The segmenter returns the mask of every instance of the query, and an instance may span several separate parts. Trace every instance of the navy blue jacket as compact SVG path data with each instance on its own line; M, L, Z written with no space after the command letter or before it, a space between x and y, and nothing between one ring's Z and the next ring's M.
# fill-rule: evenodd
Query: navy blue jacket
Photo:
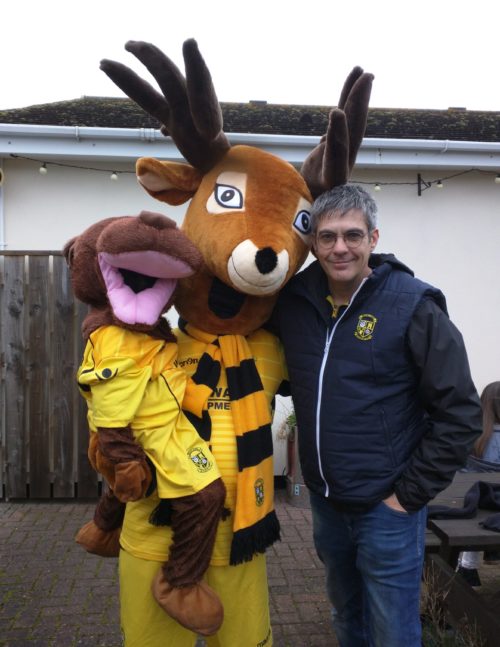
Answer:
M413 277L413 273L393 256L373 254L369 260L373 270L342 315L332 321L331 307L327 301L328 287L326 276L317 261L293 278L280 295L273 318L274 326L284 345L299 433L299 451L305 483L312 491L330 498L340 509L366 509L395 492L401 504L409 511L418 510L450 482L456 470L464 464L474 441L481 432L481 410L478 396L472 381L462 337L447 315L444 296L439 290Z

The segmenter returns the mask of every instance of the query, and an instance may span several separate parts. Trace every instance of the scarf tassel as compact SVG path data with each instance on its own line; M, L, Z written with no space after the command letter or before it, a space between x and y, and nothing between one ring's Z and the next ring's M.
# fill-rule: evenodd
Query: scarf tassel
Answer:
M267 548L272 545L275 541L280 540L280 527L278 519L274 510L267 514L264 518L253 525L239 530L234 533L231 549L230 561L230 565L237 565L251 560L253 556L259 553L264 553Z

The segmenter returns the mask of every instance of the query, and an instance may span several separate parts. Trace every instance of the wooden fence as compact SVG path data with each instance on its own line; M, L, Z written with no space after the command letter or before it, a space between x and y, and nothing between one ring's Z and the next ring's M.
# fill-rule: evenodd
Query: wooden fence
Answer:
M88 463L87 455L88 435L85 404L77 390L75 376L83 351L80 327L87 308L73 299L68 268L60 252L4 252L0 253L0 496L5 499L93 498L99 494L99 479Z

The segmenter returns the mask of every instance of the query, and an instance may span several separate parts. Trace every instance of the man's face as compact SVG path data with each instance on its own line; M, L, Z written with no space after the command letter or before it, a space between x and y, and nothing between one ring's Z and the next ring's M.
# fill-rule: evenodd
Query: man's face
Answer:
M361 210L357 209L352 209L341 216L334 213L319 222L313 244L313 248L320 264L327 276L330 288L333 294L337 292L343 295L351 296L363 279L371 273L368 264L370 254L377 244L379 233L376 228L369 237L367 226Z

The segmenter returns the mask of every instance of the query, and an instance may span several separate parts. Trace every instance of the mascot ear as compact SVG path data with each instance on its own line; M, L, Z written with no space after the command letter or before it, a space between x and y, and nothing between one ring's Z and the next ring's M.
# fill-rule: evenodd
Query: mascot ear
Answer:
M63 248L62 252L66 260L68 266L71 268L73 263L74 253L74 245L78 237L74 237L68 241Z
M204 176L192 166L188 164L165 161L161 162L153 158L140 158L136 164L136 173L138 181L149 194L156 199L171 205L179 205L185 203L195 194Z

